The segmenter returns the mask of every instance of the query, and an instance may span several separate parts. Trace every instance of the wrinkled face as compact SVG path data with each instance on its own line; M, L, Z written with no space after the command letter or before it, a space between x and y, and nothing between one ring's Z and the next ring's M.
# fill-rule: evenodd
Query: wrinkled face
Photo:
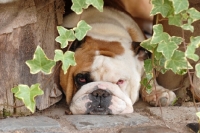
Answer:
M131 42L109 42L97 40L87 37L85 41L75 52L75 56L77 65L69 69L73 72L73 82L74 86L73 90L75 90L73 96L70 106L70 110L71 110L73 114L113 114L132 113L133 109L132 105L135 103L138 98L142 71L143 62L139 60L137 56L134 53L131 46Z

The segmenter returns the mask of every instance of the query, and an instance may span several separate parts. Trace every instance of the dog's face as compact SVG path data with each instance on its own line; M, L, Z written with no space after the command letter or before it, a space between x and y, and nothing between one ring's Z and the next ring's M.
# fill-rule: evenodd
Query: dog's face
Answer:
M133 43L133 40L138 42L144 40L144 36L135 22L130 17L123 13L110 8L105 8L102 13L93 8L90 8L82 13L81 18L82 19L92 26L92 30L90 30L84 40L79 42L75 41L71 48L72 51L75 51L75 58L78 65L70 67L66 75L65 76L61 70L60 77L61 85L66 95L66 102L70 105L70 109L73 114L114 114L129 113L133 112L133 105L139 97L140 82L143 71L143 59L146 55L137 47L139 43ZM71 14L64 19L64 27L74 27L80 17L74 14Z
M73 114L113 114L130 113L134 111L132 106L138 98L139 93L140 83L141 76L143 72L143 61L139 59L139 53L137 56L134 52L131 42L117 42L112 41L110 42L95 39L91 37L86 37L83 42L78 42L80 46L75 50L75 57L77 65L69 68L67 76L61 72L61 85L65 83L67 87L66 93L67 101L70 105L70 109Z

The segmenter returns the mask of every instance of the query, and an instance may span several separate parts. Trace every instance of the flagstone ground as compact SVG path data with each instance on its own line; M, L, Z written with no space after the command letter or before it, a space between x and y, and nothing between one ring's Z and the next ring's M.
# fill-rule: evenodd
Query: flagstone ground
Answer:
M37 111L34 115L25 117L12 118L0 119L0 132L17 133L78 133L161 133L159 132L166 133L193 133L186 126L187 123L197 122L197 118L195 114L196 112L194 107L192 103L188 105L184 105L180 107L176 106L165 107L159 108L161 107L149 107L145 102L140 101L134 105L134 113L130 114L122 115L65 115L65 111L66 107L65 103L63 101L55 105L54 105L48 109L41 111Z

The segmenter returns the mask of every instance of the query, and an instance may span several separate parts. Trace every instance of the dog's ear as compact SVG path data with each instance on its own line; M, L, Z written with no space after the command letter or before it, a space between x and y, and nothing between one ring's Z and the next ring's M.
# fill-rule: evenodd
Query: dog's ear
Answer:
M85 38L80 41L77 39L73 41L71 45L69 50L75 52L77 48L81 47L81 45L85 42Z
M150 58L151 57L151 53L142 47L140 45L141 42L132 42L132 45L135 55L138 55L138 59L140 60L144 60Z
M74 94L75 94L76 90L76 88L74 82L73 74L74 72L74 68L72 67L70 67L65 75L62 69L60 72L60 84L62 88L64 93L65 93L66 97L66 101L69 106L70 104L72 99Z

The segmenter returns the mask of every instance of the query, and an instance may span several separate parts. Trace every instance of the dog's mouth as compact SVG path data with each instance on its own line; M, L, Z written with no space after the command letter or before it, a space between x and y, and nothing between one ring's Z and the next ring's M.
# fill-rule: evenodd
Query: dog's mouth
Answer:
M128 113L132 113L133 111L132 103L129 97L125 94L122 91L116 84L113 84L109 82L92 82L82 86L82 87L74 96L72 100L72 102L70 106L70 110L71 110L73 114L91 114L98 115L117 114Z
M108 108L97 106L99 107L96 107L90 110L87 114L96 115L103 115L112 114L111 110L108 109Z

